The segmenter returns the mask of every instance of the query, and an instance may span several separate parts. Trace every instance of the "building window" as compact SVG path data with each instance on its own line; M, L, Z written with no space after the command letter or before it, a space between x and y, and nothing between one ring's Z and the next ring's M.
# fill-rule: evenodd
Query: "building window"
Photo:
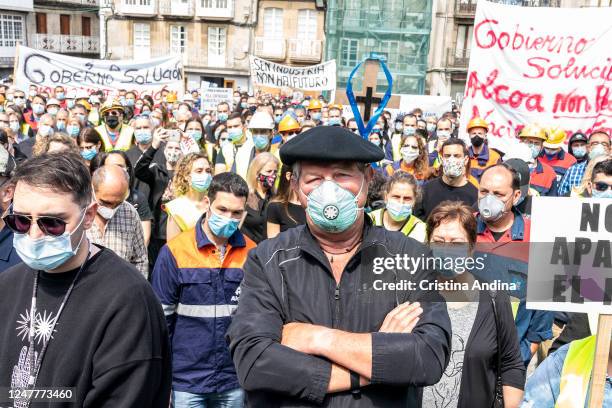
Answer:
M91 18L89 17L82 16L82 35L85 36L91 36Z
M151 4L151 0L124 0L126 5L143 6L150 6Z
M341 66L353 68L357 64L358 60L358 39L353 39L343 38L341 41Z
M217 8L224 9L228 7L228 0L201 0L201 4L202 8Z
M185 26L171 26L170 31L170 47L171 53L176 54L184 54L187 40L187 34Z
M317 18L316 11L308 9L298 10L298 30L297 28L298 39L313 40L317 38Z
M23 42L23 17L19 15L0 14L0 46L5 47L15 47L18 43Z
M60 34L63 35L70 35L70 15L61 14L60 17Z
M264 37L271 39L280 39L284 38L283 29L283 9L279 8L265 8L264 11Z
M398 69L399 55L399 49L400 41L380 41L380 52L377 52L377 54L381 54L385 56L387 65L391 69Z
M134 50L133 54L135 59L146 59L150 58L150 28L149 24L143 23L134 23Z
M226 28L222 27L208 27L208 66L225 66L226 37Z
M47 32L47 24L46 13L36 13L36 33L39 34L46 34Z
M473 31L473 25L458 25L457 30L456 53L456 57L462 57L469 56L469 50L471 46Z

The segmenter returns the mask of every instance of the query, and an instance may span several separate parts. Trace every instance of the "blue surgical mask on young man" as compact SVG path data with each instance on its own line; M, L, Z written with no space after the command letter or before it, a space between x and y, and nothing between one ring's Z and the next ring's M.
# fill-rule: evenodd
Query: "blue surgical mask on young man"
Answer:
M269 143L269 139L267 135L260 135L258 134L253 136L253 142L257 150L261 150L265 149L268 145Z
M76 248L72 249L71 236L78 230L84 219L86 209L83 209L81 218L75 229L71 232L66 231L60 236L44 236L38 239L33 239L27 234L14 233L13 238L13 243L14 247L22 261L31 268L37 270L49 271L59 267L73 257L77 253L85 235L85 231L83 231Z
M575 158L580 159L584 158L585 157L587 153L587 149L586 146L579 146L572 148L572 153Z
M234 143L238 142L242 139L243 135L243 130L240 128L231 128L233 129L228 129L228 136L230 141Z
M134 131L134 133L135 139L137 143L142 144L147 144L151 142L152 138L152 131L149 129L138 129Z
M343 188L334 181L326 180L319 185L307 196L307 213L315 224L322 229L328 232L337 233L343 232L353 225L357 218L358 212L364 208L358 206L358 198L364 185L365 179L363 179L358 194L354 195L349 191Z
M227 238L231 237L238 228L240 221L239 219L230 218L217 214L211 209L209 212L208 225L213 234L219 237Z

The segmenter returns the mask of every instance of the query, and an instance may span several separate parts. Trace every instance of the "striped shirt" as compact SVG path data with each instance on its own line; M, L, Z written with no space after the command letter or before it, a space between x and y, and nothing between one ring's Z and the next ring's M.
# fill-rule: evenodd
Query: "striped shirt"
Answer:
M558 190L558 196L569 196L573 188L579 186L581 183L589 161L585 161L577 163L569 167L559 185Z

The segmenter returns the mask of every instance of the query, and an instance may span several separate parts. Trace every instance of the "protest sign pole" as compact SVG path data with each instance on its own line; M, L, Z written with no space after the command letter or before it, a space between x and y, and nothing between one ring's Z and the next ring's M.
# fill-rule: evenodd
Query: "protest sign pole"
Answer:
M19 64L20 47L20 43L17 43L15 57L13 73L13 83L15 83L15 80L17 76L17 71Z
M610 344L612 333L612 315L600 315L599 319L596 344L595 357L593 366L591 391L589 404L589 408L599 408L603 406L604 398L604 394L610 349Z

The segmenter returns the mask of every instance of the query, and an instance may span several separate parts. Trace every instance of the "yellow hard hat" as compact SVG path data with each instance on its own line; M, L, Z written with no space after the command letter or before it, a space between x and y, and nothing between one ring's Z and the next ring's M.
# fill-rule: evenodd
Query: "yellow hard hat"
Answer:
M293 130L299 130L300 126L298 122L290 115L285 115L285 117L279 122L279 126L278 128L279 132L283 132Z
M343 105L341 104L330 104L328 107L328 109L337 109L341 111L343 111Z
M524 138L528 137L537 138L546 141L547 137L545 129L537 124L528 124L521 130L519 134L519 138Z
M166 95L166 102L169 103L173 103L177 102L177 95L175 92L171 92Z
M488 132L488 123L480 117L476 117L469 121L469 122L467 126L468 133L471 129L476 128L483 128L487 130Z
M562 129L558 128L550 128L547 133L547 138L543 145L547 148L553 148L551 149L562 147L563 144L567 136L566 132Z
M321 109L322 107L322 105L319 99L314 98L311 98L308 106L308 110Z
M100 115L104 116L105 113L110 110L119 110L124 113L124 107L115 99L110 99L112 100L107 100L104 104L100 109Z

